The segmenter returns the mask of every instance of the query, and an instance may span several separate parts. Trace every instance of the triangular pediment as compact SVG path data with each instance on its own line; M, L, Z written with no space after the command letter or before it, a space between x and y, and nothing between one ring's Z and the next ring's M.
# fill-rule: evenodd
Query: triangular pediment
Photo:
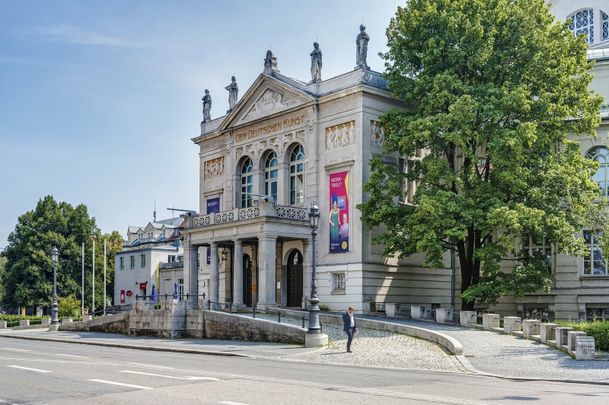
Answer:
M286 111L291 110L314 100L312 96L303 91L272 77L265 75L261 75L248 90L232 112L228 114L224 121L220 126L220 130L243 125L267 117Z

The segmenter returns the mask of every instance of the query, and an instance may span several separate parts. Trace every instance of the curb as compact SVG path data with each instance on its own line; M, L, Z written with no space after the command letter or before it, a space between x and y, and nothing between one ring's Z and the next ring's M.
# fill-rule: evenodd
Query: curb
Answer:
M126 344L103 342L86 341L68 340L48 338L25 336L13 336L2 334L0 334L0 338L4 337L14 339L30 340L39 341L44 341L62 343L81 344L85 345L109 347L128 349L154 351L167 352L182 353L206 355L231 357L254 358L255 356L245 354L228 352L210 351L188 349L156 347L154 346L139 346Z

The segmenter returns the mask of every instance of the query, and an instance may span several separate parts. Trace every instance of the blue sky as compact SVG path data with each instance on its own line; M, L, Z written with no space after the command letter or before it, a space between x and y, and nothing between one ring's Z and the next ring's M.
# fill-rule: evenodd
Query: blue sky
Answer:
M281 74L309 81L309 55L316 39L323 53L322 79L352 70L355 63L355 37L360 23L365 23L370 37L368 64L375 70L382 71L384 62L376 55L386 48L385 30L398 5L405 2L392 0L372 1L244 1L16 1L0 0L0 243L3 247L20 214L35 207L36 201L48 194L72 204L86 203L103 232L117 230L124 235L127 226L144 224L151 220L155 198L160 218L171 216L166 207L198 209L198 148L189 140L198 134L201 118L201 99L204 88L209 88L214 101L211 117L222 115L227 109L227 93L224 88L235 74L242 95L261 72L266 50L270 48L277 57Z

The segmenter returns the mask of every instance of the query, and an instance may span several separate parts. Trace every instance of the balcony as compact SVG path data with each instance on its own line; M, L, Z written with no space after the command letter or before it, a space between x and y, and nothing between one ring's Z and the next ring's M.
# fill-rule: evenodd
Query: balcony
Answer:
M299 221L308 223L309 219L307 209L301 207L285 206L277 205L271 202L267 203L261 202L259 205L245 208L237 208L232 210L211 214L195 216L192 220L192 228L198 228L224 224L250 220L260 218L279 219Z

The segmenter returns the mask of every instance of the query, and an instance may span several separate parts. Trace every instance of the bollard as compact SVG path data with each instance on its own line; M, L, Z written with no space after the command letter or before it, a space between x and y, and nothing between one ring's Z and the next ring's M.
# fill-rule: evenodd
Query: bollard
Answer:
M505 317L504 318L504 332L510 334L521 330L522 323L522 319L520 317L512 316L507 316Z
M581 331L569 331L568 334L567 341L568 351L573 352L575 352L576 348L576 339L579 337L586 336L586 333Z
M461 311L460 314L460 325L463 326L475 325L478 322L476 321L477 315L475 311Z
M19 322L19 326L21 327L25 327L30 326L30 320L28 319L24 320L20 320Z
M565 347L568 343L568 332L573 330L573 328L569 327L556 327L555 330L555 345L558 347L565 345Z
M7 327L7 321L0 321L0 329L6 329ZM304 322L303 323L304 325Z
M483 328L486 330L491 330L494 328L498 328L500 325L500 315L498 314L494 314L486 313L488 314L483 314Z
M578 336L576 339L576 348L575 352L576 360L594 360L595 356L595 338L591 336Z
M539 335L540 333L540 322L539 320L531 319L527 319L523 321L523 337L525 338L529 338L534 335Z
M447 323L452 315L451 314L451 310L448 308L436 308L435 317L436 322L439 323Z
M555 329L558 325L554 323L542 323L540 326L540 340L543 344L549 341L553 341L556 339L555 336Z

